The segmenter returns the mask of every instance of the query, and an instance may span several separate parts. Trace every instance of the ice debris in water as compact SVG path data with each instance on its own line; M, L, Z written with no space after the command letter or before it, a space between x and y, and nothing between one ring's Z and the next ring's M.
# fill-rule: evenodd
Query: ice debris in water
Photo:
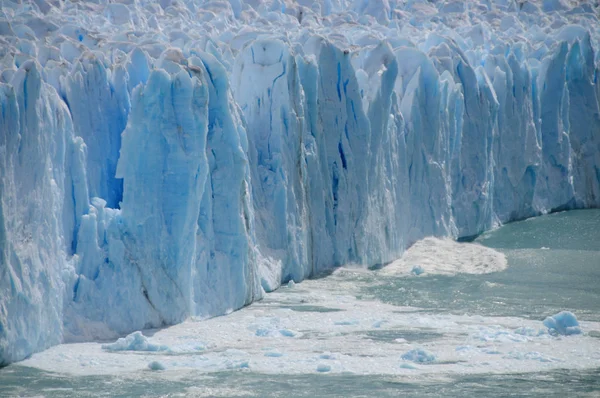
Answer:
M153 361L148 364L148 368L151 370L156 371L164 370L166 369L164 365L160 362L156 361Z
M231 370L234 369L248 369L250 368L250 364L248 360L228 360L226 364L226 368Z
M418 369L417 367L409 363L401 363L399 367L404 369L408 369L413 370Z
M410 361L420 363L429 363L435 361L436 359L435 355L423 349L419 348L420 349L414 349L407 352L400 357L406 361Z
M418 276L424 273L425 271L421 266L417 265L416 265L412 268L411 273Z
M143 335L141 331L136 331L123 338L119 338L116 342L102 345L102 349L110 351L149 351L153 352L160 351L167 351L168 347L163 345L159 345L151 343L148 338Z
M317 372L324 373L331 371L331 366L329 365L323 364L319 364L317 367Z
M264 354L265 357L271 357L275 358L278 357L282 357L283 355L284 354L278 351L269 351Z
M267 328L259 328L255 330L255 335L259 337L278 337L282 336L287 337L295 337L300 333L292 330L284 329L275 330L277 329Z
M282 329L278 331L282 336L289 337L295 337L297 334L298 333L292 330L284 329Z
M550 317L547 317L542 323L547 327L550 334L558 334L568 336L568 335L581 334L582 332L579 326L579 324L575 315L569 311L562 311Z

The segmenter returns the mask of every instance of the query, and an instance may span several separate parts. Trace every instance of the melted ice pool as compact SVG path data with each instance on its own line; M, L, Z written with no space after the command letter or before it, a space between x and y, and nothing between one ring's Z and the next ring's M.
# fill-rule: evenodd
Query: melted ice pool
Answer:
M111 350L106 342L62 345L35 355L21 363L0 370L0 395L49 396L152 396L168 394L175 396L399 396L494 396L521 391L535 395L594 396L600 389L600 252L600 210L586 210L555 214L512 224L482 235L475 241L492 249L433 240L417 247L398 264L376 271L342 268L327 277L279 289L261 301L227 316L201 321L191 320L171 328L144 331L119 345L145 351ZM548 335L541 320L561 310L569 310L577 316L584 334L569 337ZM460 273L451 272L448 262L461 269Z

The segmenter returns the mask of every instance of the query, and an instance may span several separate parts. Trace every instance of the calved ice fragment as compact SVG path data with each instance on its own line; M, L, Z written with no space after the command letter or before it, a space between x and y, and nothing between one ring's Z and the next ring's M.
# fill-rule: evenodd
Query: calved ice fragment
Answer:
M558 334L568 336L570 335L581 334L582 332L576 317L572 312L568 311L562 311L554 315L546 318L543 322L544 326L548 328L549 333L554 335Z

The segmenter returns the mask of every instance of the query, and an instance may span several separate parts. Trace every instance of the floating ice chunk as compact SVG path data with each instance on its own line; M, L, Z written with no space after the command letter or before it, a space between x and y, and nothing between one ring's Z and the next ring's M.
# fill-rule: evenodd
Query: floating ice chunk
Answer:
M275 335L275 331L271 329L261 328L259 328L255 331L255 335L259 337L274 337Z
M326 364L319 364L317 367L317 372L324 373L331 371L331 366Z
M296 285L295 284L294 280L290 280L287 285L288 288L292 288Z
M227 362L226 367L228 369L246 369L250 368L250 365L248 360L233 360Z
M168 347L163 345L159 345L151 343L147 337L143 336L142 331L136 331L127 336L123 338L119 338L116 342L102 345L102 349L110 351L149 351L153 352L160 351L167 351Z
M296 337L297 333L297 332L290 330L286 329L283 329L279 330L279 332L282 336L289 337Z
M501 354L501 352L494 348L486 348L482 350L483 353L491 355L497 355Z
M148 364L148 367L150 370L157 371L165 370L166 368L161 362L155 361L153 361Z
M568 311L564 311L547 318L542 323L547 327L550 334L559 334L567 336L569 335L580 334L582 333L575 315Z
M418 369L417 367L409 363L405 363L407 362L399 364L401 365L398 366L403 369L408 369L413 370Z
M416 265L412 268L411 273L412 274L417 275L417 276L422 274L425 273L424 269L420 266L418 265Z
M255 330L255 335L259 337L278 337L282 336L287 337L297 337L300 333L295 331L286 329L281 329L277 330L268 328L259 328Z
M435 355L423 349L419 348L420 349L414 349L403 354L401 358L406 361L410 361L420 363L429 363L435 361L436 359Z
M222 355L226 358L224 365L226 369L246 369L250 368L249 355L246 351L231 348L224 351Z
M278 357L282 357L284 354L278 351L269 351L264 354L265 357L271 357L275 358Z

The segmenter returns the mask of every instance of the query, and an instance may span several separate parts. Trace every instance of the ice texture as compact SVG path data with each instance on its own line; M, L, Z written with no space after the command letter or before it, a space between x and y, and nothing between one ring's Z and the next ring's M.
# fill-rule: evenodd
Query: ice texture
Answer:
M113 339L140 329L175 324L190 316L211 317L239 309L289 281L297 282L337 265L381 265L399 258L408 246L426 236L450 237L471 236L502 223L560 209L596 207L600 204L599 20L595 1L469 1L465 2L318 0L270 0L73 2L37 0L33 2L3 1L0 10L0 366L62 342Z
M576 317L572 312L568 311L563 311L547 318L543 322L544 326L546 326L551 334L558 334L568 336L568 335L581 334L582 332Z
M110 351L166 351L169 347L154 344L149 341L140 331L137 331L123 338L119 338L116 342L108 344L103 344L102 349Z
M166 368L161 362L155 361L153 361L148 364L148 368L153 371L161 371L166 369Z
M420 275L424 273L432 275L453 275L461 273L470 274L484 274L502 271L508 267L507 259L503 253L476 243L459 243L451 239L443 238L427 237L415 243L403 253L401 258L392 262L382 269L380 273L386 275Z
M418 349L414 349L407 352L400 357L406 361L410 361L418 363L427 363L435 361L436 359L435 355L423 349L419 348Z

